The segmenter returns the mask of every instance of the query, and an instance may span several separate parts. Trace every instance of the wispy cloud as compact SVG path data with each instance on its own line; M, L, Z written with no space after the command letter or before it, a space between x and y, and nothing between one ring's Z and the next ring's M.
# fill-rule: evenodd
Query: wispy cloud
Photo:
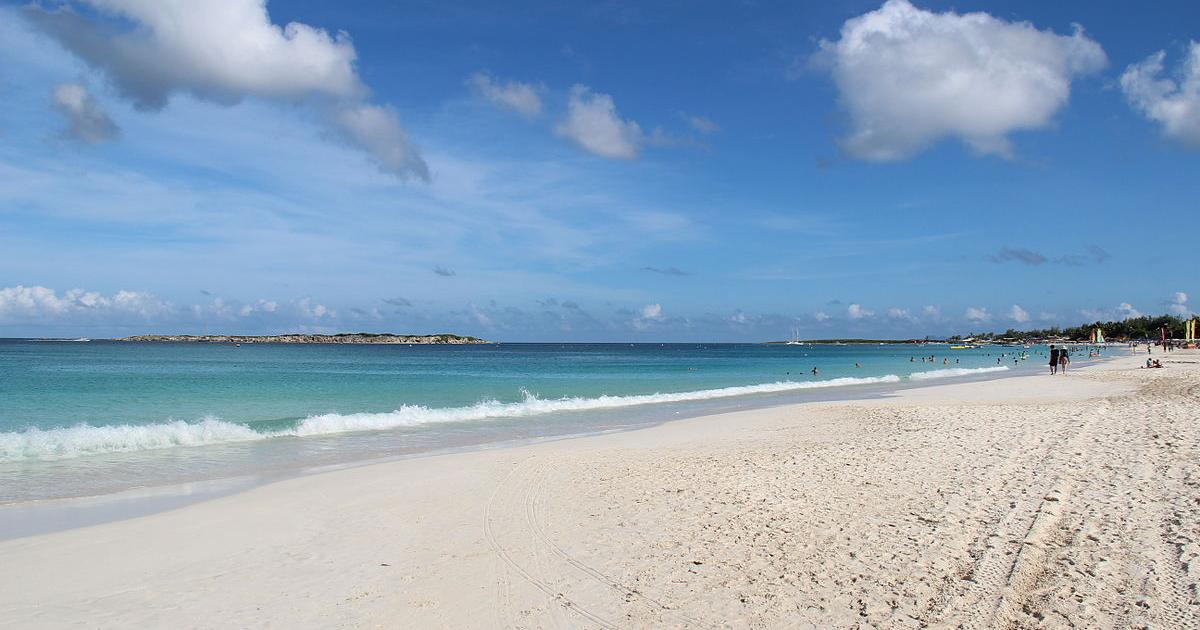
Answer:
M667 267L661 267L647 266L642 268L642 271L663 275L672 276L686 276L691 275L690 272L685 271L673 266Z
M486 73L478 72L471 75L467 80L467 85L476 93L498 107L518 113L527 118L535 118L541 115L543 106L539 93L543 88L532 84L513 81L502 82L495 79Z
M433 269L433 273L439 276L446 277L453 277L457 275L456 271L452 269L447 268L440 265L436 265Z
M1035 266L1046 263L1049 259L1044 255L1034 251L1024 248L1018 248L1004 247L997 253L989 256L988 259L994 262L1000 263L1012 261Z
M1020 247L1003 247L995 254L987 256L987 260L997 263L1015 262L1032 266L1037 266L1048 263L1069 266L1081 266L1091 263L1099 264L1107 261L1111 258L1111 254L1099 246L1089 245L1082 254L1065 254L1051 258L1039 252Z
M68 125L64 135L69 138L91 144L95 144L115 139L121 133L118 127L83 85L78 83L64 83L55 86L52 92L52 99L56 108L66 120Z

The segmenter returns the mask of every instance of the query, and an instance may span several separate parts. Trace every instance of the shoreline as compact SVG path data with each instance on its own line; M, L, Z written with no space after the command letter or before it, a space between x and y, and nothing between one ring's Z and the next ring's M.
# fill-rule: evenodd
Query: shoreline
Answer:
M202 625L218 618L231 625L392 625L472 627L515 625L689 626L701 618L738 626L778 625L787 619L825 626L885 623L900 610L928 623L951 623L986 613L999 620L1074 603L1024 598L1058 573L1033 569L1066 553L1073 566L1090 567L1089 538L1061 538L1052 532L1074 532L1080 509L1100 510L1093 518L1129 518L1129 530L1151 535L1140 520L1166 513L1192 527L1191 496L1177 484L1194 457L1142 457L1143 447L1194 456L1196 437L1186 426L1194 399L1168 396L1196 378L1195 353L1171 354L1170 370L1138 370L1139 355L1083 367L1060 379L1037 375L911 388L885 399L813 403L692 418L635 431L371 465L288 479L149 516L0 542L0 556L10 568L0 578L0 607L16 625ZM1187 608L1171 591L1113 594L1124 582L1107 576L1116 569L1139 571L1158 554L1135 547L1076 585L1104 595L1078 620L1112 626ZM993 571L1000 576L1030 576L1028 585L940 579L957 571ZM1139 540L1116 521L1095 532L1113 545L1130 545ZM954 568L994 536L974 565ZM1169 467L1162 474L1135 468L1150 461ZM1146 417L1146 394L1160 407ZM1195 580L1171 568L1171 580ZM1008 600L991 596L1013 587ZM1146 474L1170 484L1146 484Z
M935 378L844 385L800 390L793 392L750 394L680 403L649 403L604 411L612 414L639 411L651 419L614 428L594 428L582 431L489 441L397 454L371 456L332 463L299 466L288 469L250 472L227 477L198 478L154 485L142 485L101 494L43 498L0 503L0 541L44 534L156 514L282 481L330 472L426 458L499 449L508 449L563 440L585 439L600 435L641 431L666 424L725 414L811 405L885 399L900 392L952 384L980 383L1029 376L1036 366L1031 365L994 372L989 368L965 374ZM1118 355L1089 360L1081 369L1119 359ZM805 400L780 400L786 396L805 395ZM957 368L938 367L927 372L953 371ZM202 449L211 447L203 445L175 448Z

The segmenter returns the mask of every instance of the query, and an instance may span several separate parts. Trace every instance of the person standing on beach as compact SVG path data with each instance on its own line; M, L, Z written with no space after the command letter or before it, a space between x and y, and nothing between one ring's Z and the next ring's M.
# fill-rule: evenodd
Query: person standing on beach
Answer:
M1058 365L1060 352L1054 344L1050 345L1049 361L1050 373L1052 375L1056 374Z
M1064 375L1070 362L1068 349L1064 347L1060 350L1059 357L1059 371Z

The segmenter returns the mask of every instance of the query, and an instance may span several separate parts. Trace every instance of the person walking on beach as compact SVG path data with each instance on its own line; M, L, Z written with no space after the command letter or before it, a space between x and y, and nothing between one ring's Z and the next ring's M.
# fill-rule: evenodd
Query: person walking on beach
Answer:
M1067 348L1063 347L1060 351L1059 356L1059 369L1060 373L1065 374L1068 366L1070 362L1069 357L1069 353Z
M1056 374L1058 365L1060 352L1053 343L1050 347L1049 360L1050 374L1052 375Z

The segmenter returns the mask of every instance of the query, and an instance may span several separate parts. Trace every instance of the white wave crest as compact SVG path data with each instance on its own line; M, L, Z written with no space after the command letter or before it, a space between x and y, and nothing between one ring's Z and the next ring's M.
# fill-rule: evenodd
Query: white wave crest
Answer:
M432 409L421 406L405 406L388 413L331 414L309 417L302 421L291 434L305 436L406 427L425 424L502 419L539 415L555 412L601 410L661 403L694 401L763 393L774 393L807 389L863 384L900 382L899 376L888 375L880 377L856 378L845 377L822 381L802 382L788 381L764 384L675 393L619 396L602 396L591 398L569 397L553 399L543 399L526 392L523 401L510 403L487 401L468 407Z
M898 375L855 378L850 377L804 382L788 381L685 392L587 398L571 397L544 399L524 391L523 401L507 403L486 401L465 407L441 408L407 405L387 413L325 414L307 417L293 428L271 432L258 432L246 426L211 418L192 423L181 421L143 425L92 426L88 425L46 430L32 428L19 432L0 433L0 462L65 459L95 454L129 452L191 446L254 441L280 437L301 437L387 429L431 424L480 421L541 415L555 412L601 410L652 404L690 401L853 385L900 382Z
M0 433L0 462L30 459L63 459L101 453L127 452L258 440L268 437L245 426L210 418L206 418L198 422L175 421L145 425L119 425L105 426L79 425L73 427L43 430L32 428L19 432Z
M995 372L1007 371L1009 368L1005 366L998 366L994 367L974 368L953 368L913 373L908 377L912 380L923 380L953 377Z

